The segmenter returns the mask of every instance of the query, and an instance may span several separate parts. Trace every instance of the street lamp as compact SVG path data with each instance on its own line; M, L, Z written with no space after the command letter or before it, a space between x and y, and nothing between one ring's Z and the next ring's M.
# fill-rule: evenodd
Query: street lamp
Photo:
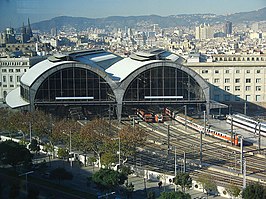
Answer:
M72 146L71 133L72 135L70 128L69 131L69 155L70 159L69 157L70 161L70 165L72 168ZM63 134L67 135L68 134L64 131L63 130Z
M119 165L120 167L121 157L121 142L120 137L116 137L118 138L114 138L111 140L118 140L119 142L119 149L118 153L119 157Z
M177 164L176 159L177 161L176 149L176 145L175 147L175 170L174 168L175 177L176 179L177 172L177 168L176 170ZM177 186L174 181L175 188L175 192L176 192Z
M116 193L114 192L109 192L111 193L107 193L99 196L96 198L105 198L103 197L108 198L109 195L112 195Z
M72 149L71 135L71 129L69 132L69 139L70 137L69 146L69 154L71 155L70 158L70 162L71 168L73 166L72 161L72 151L71 147Z
M19 134L20 132L23 136L23 143L25 143L26 142L25 137L25 135L23 131L21 130L19 130Z
M33 123L29 122L29 126L30 140L30 144L32 140L32 124Z
M26 178L26 193L28 193L28 177L27 179L28 174L30 174L34 172L35 171L28 171L30 172L23 173L18 176L24 176L25 174Z

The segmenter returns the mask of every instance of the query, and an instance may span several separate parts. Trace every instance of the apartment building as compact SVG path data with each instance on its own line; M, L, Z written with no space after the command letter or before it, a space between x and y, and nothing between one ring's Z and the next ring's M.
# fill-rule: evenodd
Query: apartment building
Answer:
M9 92L16 88L20 86L20 79L23 74L31 67L35 64L44 59L46 58L44 57L30 57L10 58L6 57L4 58L0 58L0 102L4 102L6 97Z
M203 77L206 81L210 83L211 87L211 98L216 101L223 102L248 102L255 103L261 105L266 106L266 54L248 54L234 55L220 54L216 54L211 56L213 62L188 62L184 64L192 69Z

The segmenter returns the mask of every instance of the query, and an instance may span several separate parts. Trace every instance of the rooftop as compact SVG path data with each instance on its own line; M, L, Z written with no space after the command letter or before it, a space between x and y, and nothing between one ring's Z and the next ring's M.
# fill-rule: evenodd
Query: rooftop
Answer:
M35 80L45 72L54 67L67 63L79 63L86 64L92 67L96 68L105 72L115 81L121 82L122 81L133 72L139 68L147 64L163 60L167 60L175 62L183 62L183 59L177 55L167 51L160 49L154 49L147 51L143 52L139 52L135 54L128 58L123 58L117 55L102 49L95 49L89 50L77 51L65 54L58 54L54 55L30 68L28 72L23 75L21 79L21 82L26 85L31 86Z

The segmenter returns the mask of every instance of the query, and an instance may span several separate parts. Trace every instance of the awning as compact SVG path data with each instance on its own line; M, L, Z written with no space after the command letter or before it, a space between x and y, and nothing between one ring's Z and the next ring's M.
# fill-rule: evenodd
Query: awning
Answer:
M21 99L20 92L20 87L17 88L13 90L9 93L8 94L6 97L6 101L7 105L11 107L12 108L17 108L29 105L30 103L25 101L22 97Z
M212 100L210 100L210 109L221 108L228 108L228 105L220 103L216 101Z

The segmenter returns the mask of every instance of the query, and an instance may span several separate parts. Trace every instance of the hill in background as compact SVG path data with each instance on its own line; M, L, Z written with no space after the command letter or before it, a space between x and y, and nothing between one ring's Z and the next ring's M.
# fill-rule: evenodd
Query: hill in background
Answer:
M57 17L47 20L32 24L32 28L36 30L40 30L42 32L49 32L53 28L57 28L58 30L62 30L66 28L73 28L79 31L85 30L96 27L99 28L122 28L129 27L133 28L149 26L153 24L158 24L161 28L165 28L179 26L195 26L204 23L214 24L215 23L223 23L228 20L234 23L253 22L266 21L266 7L256 11L246 12L242 12L229 15L201 14L191 14L173 15L164 17L156 15L140 16L131 16L125 17L119 16L115 16L104 18L95 18L75 17L65 16Z

